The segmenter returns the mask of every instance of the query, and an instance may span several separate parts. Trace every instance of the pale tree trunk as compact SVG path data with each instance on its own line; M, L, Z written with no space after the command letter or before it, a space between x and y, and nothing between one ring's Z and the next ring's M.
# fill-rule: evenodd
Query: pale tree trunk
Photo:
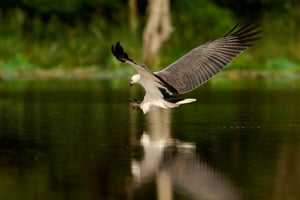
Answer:
M128 0L128 6L129 12L128 19L130 28L132 32L135 32L136 31L137 23L138 19L137 21L137 1L135 0Z
M148 13L147 20L143 35L143 59L146 65L153 66L156 56L159 50L162 45L169 37L172 31L171 19L170 10L170 4L169 0L148 0L148 4L147 11Z
M294 200L299 199L299 197L300 191L299 193L300 183L299 179L300 177L300 147L295 145L295 146L290 145L286 143L284 143L281 147L278 154L277 164L277 168L274 174L274 186L272 199L276 200L289 199Z

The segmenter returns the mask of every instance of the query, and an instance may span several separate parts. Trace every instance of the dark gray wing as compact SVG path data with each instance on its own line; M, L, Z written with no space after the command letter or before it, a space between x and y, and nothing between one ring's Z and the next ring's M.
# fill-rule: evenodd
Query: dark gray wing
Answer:
M260 25L248 24L236 30L238 25L234 26L231 31L221 38L204 44L200 46L193 49L184 56L170 65L166 68L154 74L158 76L178 91L179 95L180 94L186 93L194 89L207 81L221 70L230 62L244 50L251 46L253 46L258 39L260 39L260 35L261 31L256 28Z
M124 62L133 66L142 77L158 81L158 78L149 70L142 65L135 61L129 58L129 57L126 52L125 54L123 47L119 44L121 43L117 42L116 45L112 45L111 49L112 53L119 61Z

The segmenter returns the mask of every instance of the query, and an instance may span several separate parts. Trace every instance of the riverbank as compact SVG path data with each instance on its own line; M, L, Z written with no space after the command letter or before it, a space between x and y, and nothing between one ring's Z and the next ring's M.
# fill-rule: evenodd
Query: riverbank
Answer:
M4 71L6 70L0 72L0 81L13 80L50 80L54 79L67 80L79 80L106 79L125 78L129 78L132 74L136 73L133 69L129 68L108 69L104 69L97 66L89 66L85 67L80 67L69 69L64 68L60 67L49 69L36 68L34 69L23 69ZM234 80L245 79L270 79L274 80L283 79L300 79L300 71L290 70L256 70L246 69L244 70L226 70L218 74L214 79L230 79Z

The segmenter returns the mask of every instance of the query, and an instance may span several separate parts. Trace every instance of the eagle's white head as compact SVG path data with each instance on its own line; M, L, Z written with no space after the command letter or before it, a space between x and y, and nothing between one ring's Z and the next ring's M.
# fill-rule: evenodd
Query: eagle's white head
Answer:
M139 82L141 78L140 74L136 74L132 76L131 79L130 84L131 86L136 83L140 83Z

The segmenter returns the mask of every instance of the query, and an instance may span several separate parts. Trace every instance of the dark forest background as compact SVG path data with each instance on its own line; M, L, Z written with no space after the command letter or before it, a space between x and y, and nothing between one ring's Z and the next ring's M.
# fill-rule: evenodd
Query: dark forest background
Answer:
M148 1L144 0L137 0L136 15L130 17L132 10L129 5L129 0L74 0L1 0L0 5L0 73L4 76L8 75L13 71L27 71L39 69L63 69L86 68L93 66L99 70L119 69L120 65L112 56L110 50L111 45L117 41L121 42L130 56L138 61L142 61L142 34L146 21ZM232 63L232 69L270 70L280 70L299 71L300 53L300 2L296 0L247 0L243 1L237 0L191 0L187 1L171 0L170 6L173 31L170 37L162 47L155 63L160 66L166 66L192 48L202 43L224 35L237 23L245 23L251 21L259 21L263 30L263 38L256 46Z

